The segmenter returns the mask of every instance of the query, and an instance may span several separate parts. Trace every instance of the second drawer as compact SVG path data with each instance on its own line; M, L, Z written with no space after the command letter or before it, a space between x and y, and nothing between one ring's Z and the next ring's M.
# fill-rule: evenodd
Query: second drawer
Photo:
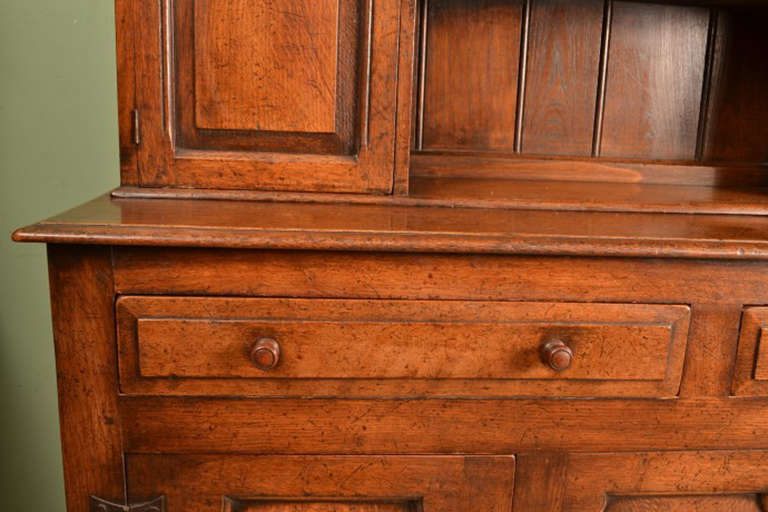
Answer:
M372 396L506 396L606 396L675 397L681 378L690 314L688 306L675 305L361 300L177 297L121 297L117 304L118 335L121 390L128 394L367 397Z

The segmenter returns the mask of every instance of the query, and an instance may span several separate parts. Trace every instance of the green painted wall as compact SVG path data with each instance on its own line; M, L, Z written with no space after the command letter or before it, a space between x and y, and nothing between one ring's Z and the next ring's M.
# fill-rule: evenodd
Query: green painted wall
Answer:
M12 244L10 237L11 230L60 212L118 185L118 172L113 2L109 0L0 0L0 511L36 510L54 512L65 511L61 461L54 366L44 246Z

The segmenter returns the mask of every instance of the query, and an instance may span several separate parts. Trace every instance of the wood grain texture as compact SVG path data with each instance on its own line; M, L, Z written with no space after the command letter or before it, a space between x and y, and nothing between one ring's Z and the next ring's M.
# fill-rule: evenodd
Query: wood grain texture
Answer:
M211 129L333 133L336 129L336 113L339 33L339 0L319 0L308 3L283 0L255 4L247 0L229 0L212 5L211 0L194 0L195 40L196 120L200 128Z
M427 27L426 60L423 131L423 148L453 148L512 151L514 147L522 9L520 1L479 0L428 0Z
M768 285L760 277L766 266L760 262L728 262L649 259L593 258L542 258L534 256L509 257L490 255L446 255L281 251L210 250L120 248L115 251L115 275L117 291L122 294L216 295L270 297L473 300L507 300L597 302L648 302L720 304L730 306L736 303L760 303L768 293Z
M114 331L113 284L110 251L106 248L71 247L51 246L48 251L54 338L57 362L57 377L67 508L72 511L84 511L88 509L90 494L117 501L124 500L124 483L120 421L117 402L118 384L114 369L117 362Z
M651 159L691 159L695 157L709 20L709 11L703 8L660 5L626 2L614 2L608 69L601 155L609 157L641 157Z
M490 457L476 456L423 456L419 457L387 456L365 457L336 456L324 457L302 456L236 456L222 457L201 455L189 456L161 455L128 455L129 495L136 496L164 492L173 506L188 512L213 512L220 509L223 497L250 498L255 505L232 511L268 512L325 512L332 509L321 502L346 498L361 501L357 506L337 509L341 512L414 512L414 508L424 512L471 510L482 512L504 512L511 508L514 479L515 459L511 456ZM256 505L260 501L289 500L298 498L311 504L309 508L271 505ZM389 507L375 508L362 504L366 501L391 503Z
M416 72L418 61L416 57L417 3L411 0L401 0L400 36L399 47L397 120L395 151L395 165L393 191L394 196L407 196L409 192L410 158L415 125L417 120L414 114L416 106L415 96L418 82Z
M758 352L755 364L754 377L756 381L768 381L768 332L761 328L759 341L758 342Z
M393 182L399 31L389 29L399 26L401 0L373 0L366 4L345 0L339 3L341 23L338 32L338 61L337 94L342 106L336 112L337 134L268 132L228 130L196 130L194 116L194 27L192 0L183 0L172 4L142 3L136 5L137 16L144 20L137 38L138 103L142 113L143 142L140 147L140 185L151 187L175 185L181 187L388 193L392 192ZM279 50L289 63L293 55L301 61L307 50L306 46L288 44ZM253 4L248 4L247 14L253 14ZM260 52L251 43L247 49Z
M193 0L181 0L172 5L175 72L173 79L176 143L177 148L223 151L350 155L355 152L356 121L360 118L360 97L356 93L364 82L360 68L365 64L359 48L364 44L363 11L366 5L348 0L338 0L320 16L311 8L293 7L286 10L273 3L222 6L222 17L217 17L218 9L205 11ZM222 87L222 94L208 93L212 98L204 107L228 115L231 126L220 123L216 126L200 125L200 88ZM282 110L287 122L318 123L318 116L326 115L325 127L269 127L269 118L281 117ZM287 104L275 111L268 103L278 101L292 103L291 92L298 97L328 95L325 108L319 105L322 100L297 98L296 106L309 112L291 113ZM215 75L219 60L222 67L232 65L242 73L250 69L251 79L233 80L236 72ZM274 81L300 79L294 87L269 88L265 75L275 74ZM208 45L207 53L224 52L229 56L215 59L211 66L206 67L200 47ZM291 8L304 29L294 44L291 23ZM320 70L311 62L302 66L302 60L322 60L323 55L333 64ZM234 116L238 112L253 119L241 128ZM266 125L260 129L252 116L265 117ZM312 24L318 22L313 16L328 17L320 28ZM248 22L265 30L248 32ZM323 79L308 77L313 71L325 74ZM199 67L211 68L211 72L202 77ZM235 26L244 18L248 18L245 28ZM231 34L225 29L229 22L235 25ZM317 38L317 48L305 40ZM266 33L271 33L272 37L264 39Z
M416 396L674 396L679 388L688 327L688 307L615 304L515 303L487 302L302 300L296 299L148 298L123 296L118 303L121 388L125 393L185 395L328 396ZM566 340L573 349L575 361L567 371L555 372L541 361L540 347L552 338ZM259 338L273 338L281 345L281 363L269 373L256 369L246 355Z
M259 503L254 500L233 503L230 499L225 505L223 512L411 512L415 510L415 506L410 504L362 503L346 503L326 501L320 502L275 501Z
M604 0L543 0L532 3L524 120L522 134L522 153L590 156L592 148L604 5Z
M14 235L16 241L94 244L291 249L396 251L635 256L699 258L759 259L768 257L768 244L764 236L768 219L759 216L741 217L730 215L615 214L604 212L574 212L503 209L508 201L488 194L487 184L458 179L453 185L436 186L426 179L418 184L425 198L418 202L402 201L402 207L368 204L347 205L292 204L290 208L275 202L182 201L178 200L111 200L105 196L42 223L18 230ZM619 187L627 194L615 206L642 197L659 205L671 205L684 191L692 208L713 194L700 187L682 187L674 193L666 187ZM521 182L522 190L497 188L499 194L521 194L517 207L544 208L548 203L530 203L525 197L539 187ZM562 183L560 206L569 209L585 207L576 203L579 185L572 183ZM456 200L453 208L421 208L443 202L440 198L463 193L465 198ZM745 195L757 201L765 201L757 191ZM594 184L593 190L612 190L607 184ZM747 211L757 211L760 205L754 204ZM489 210L478 209L483 205L492 206ZM295 195L297 201L307 201Z
M728 396L730 391L739 333L739 321L742 311L742 305L737 300L730 304L708 304L704 298L704 303L698 303L693 306L694 312L691 327L691 339L696 341L689 344L687 361L680 396Z
M729 496L706 496L684 497L623 497L612 500L606 508L604 512L719 512L723 511L736 512L765 512L756 495L733 495Z
M170 95L165 78L170 72L170 63L165 45L168 41L167 27L163 22L163 10L160 2L132 2L134 11L134 19L143 21L134 25L136 32L134 36L135 66L135 106L139 110L141 119L141 143L137 150L138 168L138 185L143 186L172 181L171 175L173 155L175 148L175 135L171 126Z
M411 175L416 179L421 177L440 178L470 178L547 181L543 185L552 186L561 181L578 181L588 190L591 182L638 184L693 185L714 189L727 188L763 188L768 184L764 165L736 165L644 162L631 159L583 158L570 156L562 157L550 155L499 155L438 152L415 152L411 158ZM199 196L204 197L212 192L201 191ZM163 191L157 191L155 197L163 197ZM143 191L148 196L152 191Z
M116 61L117 71L119 142L121 177L121 184L139 185L136 137L133 121L133 112L137 107L136 101L135 44L134 38L137 32L135 24L135 12L134 3L129 0L115 0Z
M768 338L764 335L768 321L768 308L762 307L749 307L744 309L741 319L738 347L733 378L733 391L734 395L761 396L768 396Z
M121 411L125 433L125 450L135 453L167 453L360 454L449 454L460 453L505 454L533 451L566 452L698 450L746 450L744 456L754 453L747 450L768 449L768 424L765 420L766 400L725 398L674 400L572 399L568 400L498 399L382 399L378 400L298 399L262 399L258 400L156 397L121 397ZM734 463L734 470L726 473L731 483L722 485L722 491L740 492L739 478L752 473L755 466ZM602 472L609 474L622 465L616 463ZM763 469L754 476L766 477ZM307 418L311 418L311 428L307 428Z
M768 451L747 451L643 453L621 454L574 454L569 459L566 497L562 512L599 512L605 510L614 512L699 511L712 512L727 511L763 512L759 502L763 496L755 496L768 488L768 474L765 470Z
M560 512L565 492L565 478L568 465L568 455L563 453L544 453L523 453L516 456L517 474L515 486L513 511Z
M706 160L723 161L745 161L768 162L768 97L765 93L765 88L768 83L768 66L765 62L764 56L768 50L768 35L765 30L765 20L768 16L768 7L746 9L737 7L720 11L717 20L717 33L711 91L707 121L707 130L703 156Z
M422 211L447 215L450 209L467 208L490 210L541 210L560 211L712 214L762 216L768 203L763 172L761 168L745 168L744 172L752 175L743 178L752 181L755 187L712 188L695 183L692 187L685 183L685 177L673 187L662 186L667 174L655 166L633 165L606 166L595 169L554 162L538 171L534 168L522 169L519 178L514 180L494 178L492 168L479 172L479 179L455 177L415 177L411 182L410 197L394 197L365 195L212 190L120 188L111 194L116 199L198 199L207 200L344 205L381 205L391 207L431 207L435 209ZM528 179L531 174L552 173L555 179L543 182ZM719 168L702 168L704 172L710 173L709 180L723 181ZM701 169L680 167L672 170L692 176ZM599 180L601 172L611 175L618 173L622 175L620 180ZM586 173L591 173L598 179L592 183L579 181ZM653 175L648 183L643 183L642 175L648 171ZM737 222L749 222L749 218L741 217ZM658 170L661 174L657 176L662 182L652 177ZM738 173L728 173L738 181ZM482 176L485 171L490 171L489 176ZM199 203L202 210L206 203Z
M285 6L272 2L256 4L242 1L210 7L191 0L182 0L173 3L174 79L176 147L201 150L350 155L356 152L363 98L359 93L367 78L362 71L366 63L361 48L366 44L367 34L363 25L367 4L349 0L336 0L332 3L309 6ZM217 123L201 123L201 109L225 116ZM201 105L201 90L208 99ZM255 32L248 29L252 25L260 28ZM207 61L206 54L216 58Z

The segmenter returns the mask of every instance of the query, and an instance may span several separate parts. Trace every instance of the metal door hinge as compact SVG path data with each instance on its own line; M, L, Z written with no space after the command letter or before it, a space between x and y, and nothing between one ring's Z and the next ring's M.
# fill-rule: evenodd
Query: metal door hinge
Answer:
M132 112L132 135L134 144L138 146L141 142L140 117L140 113L139 109L133 109Z
M127 505L118 504L92 496L90 498L90 512L166 512L166 504L165 497L161 496L150 501Z

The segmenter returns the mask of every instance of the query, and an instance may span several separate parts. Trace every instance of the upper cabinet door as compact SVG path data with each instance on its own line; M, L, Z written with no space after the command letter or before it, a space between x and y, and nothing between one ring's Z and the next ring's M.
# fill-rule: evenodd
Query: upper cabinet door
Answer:
M132 2L135 41L135 101L140 123L137 182L142 186L384 193L390 193L393 180L400 0L165 0Z

